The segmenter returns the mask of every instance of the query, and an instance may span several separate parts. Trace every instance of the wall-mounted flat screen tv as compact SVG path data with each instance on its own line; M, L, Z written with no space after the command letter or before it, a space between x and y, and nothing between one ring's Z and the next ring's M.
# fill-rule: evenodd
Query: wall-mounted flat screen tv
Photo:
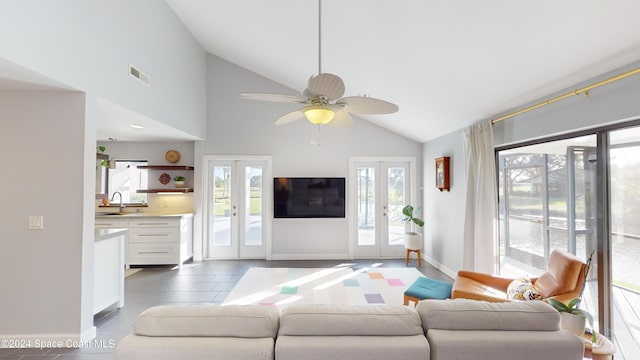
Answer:
M274 218L345 218L345 178L318 178L296 177L276 177L274 180Z

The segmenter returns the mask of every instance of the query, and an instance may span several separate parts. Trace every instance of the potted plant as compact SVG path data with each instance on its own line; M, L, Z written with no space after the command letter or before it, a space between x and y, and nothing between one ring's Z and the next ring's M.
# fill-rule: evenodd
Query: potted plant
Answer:
M421 219L416 217L414 213L414 207L411 205L407 205L403 208L402 212L405 217L404 222L409 225L408 230L404 235L404 240L405 248L413 250L417 250L421 249L422 245L422 238L421 234L415 231L415 226L420 227L424 227L424 221Z
M174 179L175 187L178 188L183 188L185 183L185 177L183 176L175 176Z
M593 316L588 312L579 308L581 302L581 298L574 298L567 304L554 299L547 299L548 303L561 314L561 328L571 332L580 337L584 336L586 325L586 321L588 321L591 328L592 337L591 341L595 343L597 339L597 334L593 327Z

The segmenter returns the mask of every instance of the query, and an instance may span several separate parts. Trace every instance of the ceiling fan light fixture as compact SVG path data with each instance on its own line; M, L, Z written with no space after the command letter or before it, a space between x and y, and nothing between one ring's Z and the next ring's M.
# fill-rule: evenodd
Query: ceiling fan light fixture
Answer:
M304 108L303 112L305 116L308 121L315 125L323 125L328 123L332 121L336 113L331 109L325 106L321 105L312 105Z

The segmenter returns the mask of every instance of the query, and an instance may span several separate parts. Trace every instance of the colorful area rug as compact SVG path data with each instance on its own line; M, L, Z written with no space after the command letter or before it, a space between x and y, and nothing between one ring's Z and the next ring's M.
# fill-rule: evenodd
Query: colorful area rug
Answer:
M424 275L414 268L364 268L353 271L350 267L335 267L333 268L250 268L239 281L221 305L256 304L281 308L290 304L403 304L403 292L419 277Z

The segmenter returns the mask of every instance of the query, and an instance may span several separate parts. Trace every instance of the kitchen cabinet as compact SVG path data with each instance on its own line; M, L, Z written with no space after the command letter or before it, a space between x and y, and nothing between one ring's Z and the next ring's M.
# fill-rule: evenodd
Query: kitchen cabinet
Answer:
M126 229L105 228L95 230L94 263L93 309L93 315L115 304L119 308L124 307L124 273Z
M137 265L154 265L175 264L180 265L193 256L193 218L192 214L153 216L147 216L141 214L96 216L96 228L102 228L123 227L129 229L126 244L126 266Z
M95 229L127 229L129 225L128 224L128 220L122 219L115 216L102 216L96 217L95 224Z

